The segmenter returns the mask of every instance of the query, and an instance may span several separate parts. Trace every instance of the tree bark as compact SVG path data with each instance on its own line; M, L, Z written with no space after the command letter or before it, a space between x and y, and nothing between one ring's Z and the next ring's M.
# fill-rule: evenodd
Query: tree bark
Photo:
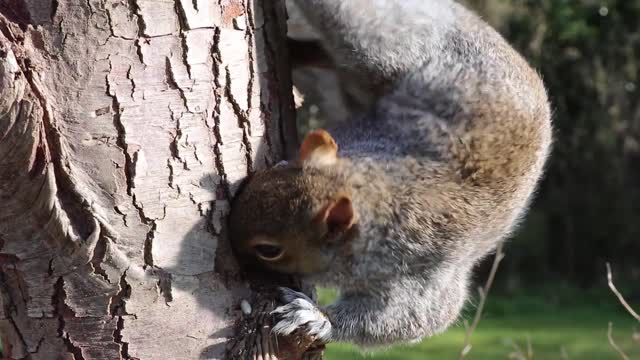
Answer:
M0 333L6 359L222 359L247 331L235 333L245 317L238 306L241 298L258 299L240 273L226 242L224 218L239 182L251 172L279 161L297 146L288 62L283 48L286 30L283 0L8 0L0 3Z

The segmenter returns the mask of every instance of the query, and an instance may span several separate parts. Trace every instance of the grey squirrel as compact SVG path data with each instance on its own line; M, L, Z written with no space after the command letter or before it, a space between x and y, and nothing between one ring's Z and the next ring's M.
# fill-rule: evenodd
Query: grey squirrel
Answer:
M368 347L416 341L443 331L456 319L466 300L472 267L509 235L526 210L541 174L551 146L551 114L546 92L540 77L514 49L493 29L460 4L447 0L296 0L310 22L322 33L327 52L335 57L335 64L379 96L369 111L328 131L317 130L306 135L297 160L255 174L243 187L234 200L229 218L230 239L238 256L275 271L298 274L315 283L339 287L340 299L323 309L303 294L284 288L283 295L286 304L273 311L279 318L273 330L284 335L298 330L323 341L350 342Z

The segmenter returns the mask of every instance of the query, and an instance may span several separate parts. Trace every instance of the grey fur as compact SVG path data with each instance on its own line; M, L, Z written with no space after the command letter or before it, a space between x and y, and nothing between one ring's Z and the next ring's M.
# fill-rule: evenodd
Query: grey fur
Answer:
M472 267L510 233L525 212L542 172L551 144L550 110L544 85L534 70L491 28L459 4L445 0L297 0L297 4L324 35L338 65L364 88L371 88L376 101L370 111L330 131L340 148L340 160L333 166L304 165L299 171L288 167L270 170L251 180L232 208L231 227L240 240L262 232L283 237L305 238L305 229L298 229L321 205L337 191L349 192L358 220L356 232L348 242L349 255L327 246L319 253L330 265L326 271L306 275L314 282L340 287L341 299L319 312L311 312L304 297L290 296L289 304L276 310L282 318L275 328L285 334L297 326L317 335L327 317L332 325L328 340L353 342L368 347L414 341L443 331L456 319L466 299ZM265 219L250 224L242 223L250 209L269 209ZM304 327L311 313L317 316Z

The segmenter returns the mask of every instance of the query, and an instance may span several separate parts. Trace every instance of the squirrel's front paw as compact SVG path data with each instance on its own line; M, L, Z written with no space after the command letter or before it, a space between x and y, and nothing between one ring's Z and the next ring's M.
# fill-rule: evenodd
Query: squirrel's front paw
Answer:
M311 299L304 294L287 288L279 288L282 298L286 304L275 309L272 313L278 316L279 322L273 327L273 331L282 335L288 335L294 332L295 330L300 329L308 335L313 337L323 342L328 342L331 335L331 323L325 314L315 305Z

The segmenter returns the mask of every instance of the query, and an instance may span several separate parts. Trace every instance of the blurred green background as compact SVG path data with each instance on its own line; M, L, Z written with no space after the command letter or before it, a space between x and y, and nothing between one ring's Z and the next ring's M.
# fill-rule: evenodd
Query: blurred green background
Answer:
M513 287L559 280L585 288L602 285L605 261L612 261L619 277L640 285L640 93L639 89L640 23L640 0L585 0L579 1L547 0L539 1L471 0L488 21L494 25L540 72L548 88L554 112L555 141L546 176L531 210L519 232L508 247L508 255L502 267L503 280Z

